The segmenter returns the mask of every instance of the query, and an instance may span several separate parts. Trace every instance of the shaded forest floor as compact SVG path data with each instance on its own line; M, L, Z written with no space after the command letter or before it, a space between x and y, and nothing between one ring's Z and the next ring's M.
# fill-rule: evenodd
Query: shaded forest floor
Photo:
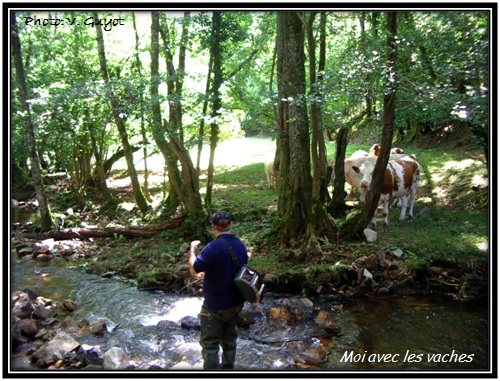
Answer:
M268 187L263 167L264 155L257 156L255 162L247 162L240 165L217 165L213 195L214 209L228 211L233 215L234 227L233 232L243 239L252 252L251 265L265 275L269 291L280 293L322 295L335 298L358 293L377 295L388 293L406 294L439 292L461 299L469 299L486 295L489 288L489 198L488 175L482 153L470 136L458 133L457 137L439 136L403 148L407 152L417 155L424 168L415 211L418 216L413 222L398 224L399 210L390 210L389 232L383 233L379 222L377 241L333 242L322 241L321 249L286 248L279 248L265 233L276 218L277 193ZM141 289L161 289L168 292L196 293L200 291L201 279L190 276L187 266L188 242L194 238L182 228L167 230L150 238L98 238L82 243L79 250L84 254L77 260L86 271L100 275L114 275L135 280ZM133 205L132 190L126 174L119 170L113 173L108 183L112 193L123 201L118 207L109 208L101 204L97 194L86 194L86 205L77 205L64 179L53 178L48 186L51 207L56 216L64 218L64 228L88 226L120 226L143 225L161 220L161 206L145 219ZM149 176L149 188L155 204L159 203L166 191L163 184L164 172L158 171ZM30 203L34 198L33 189L12 184L12 198ZM370 137L359 138L349 146L348 154L358 149L369 149ZM13 227L13 244L29 241L22 236L27 227ZM373 276L373 283L365 284L363 272L366 268ZM357 200L347 200L348 204L356 210ZM339 218L335 222L342 228L344 220ZM331 145L329 157L334 155ZM268 140L263 140L268 145L273 143Z

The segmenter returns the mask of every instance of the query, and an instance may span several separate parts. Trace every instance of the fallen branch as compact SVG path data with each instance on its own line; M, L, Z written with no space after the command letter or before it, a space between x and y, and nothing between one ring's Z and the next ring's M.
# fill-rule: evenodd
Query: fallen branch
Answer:
M52 238L55 240L64 240L75 239L88 240L92 238L98 237L102 238L107 237L124 236L128 238L141 237L151 237L163 231L180 227L187 214L183 214L176 217L166 220L154 225L144 226L117 227L95 228L74 228L51 231L44 233L27 233L22 235L27 238L42 240Z

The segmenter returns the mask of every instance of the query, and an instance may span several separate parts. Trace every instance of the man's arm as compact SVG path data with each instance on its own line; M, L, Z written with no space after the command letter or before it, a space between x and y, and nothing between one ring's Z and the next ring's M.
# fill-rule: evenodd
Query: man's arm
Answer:
M192 275L196 275L199 273L195 271L194 267L194 263L196 259L196 249L200 242L201 241L197 240L191 242L189 257L188 263L189 263L190 272Z

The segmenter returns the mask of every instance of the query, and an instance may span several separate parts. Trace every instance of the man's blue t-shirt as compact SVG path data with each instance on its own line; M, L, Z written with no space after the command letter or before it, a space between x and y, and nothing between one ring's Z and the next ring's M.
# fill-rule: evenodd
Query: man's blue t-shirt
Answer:
M248 263L248 257L246 248L239 238L232 234L222 234L216 239L203 248L197 256L192 268L197 272L205 272L203 284L204 300L204 307L210 311L217 311L235 307L244 303L245 301L234 283L234 278L239 269L234 265L227 247L225 243L220 238L224 238L232 248L241 265Z

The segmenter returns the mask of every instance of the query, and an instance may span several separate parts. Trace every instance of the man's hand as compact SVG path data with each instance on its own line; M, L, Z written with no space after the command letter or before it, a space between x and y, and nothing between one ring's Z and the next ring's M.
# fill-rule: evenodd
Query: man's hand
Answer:
M199 240L195 240L191 242L190 247L190 251L196 251L197 248L200 243L200 241Z

